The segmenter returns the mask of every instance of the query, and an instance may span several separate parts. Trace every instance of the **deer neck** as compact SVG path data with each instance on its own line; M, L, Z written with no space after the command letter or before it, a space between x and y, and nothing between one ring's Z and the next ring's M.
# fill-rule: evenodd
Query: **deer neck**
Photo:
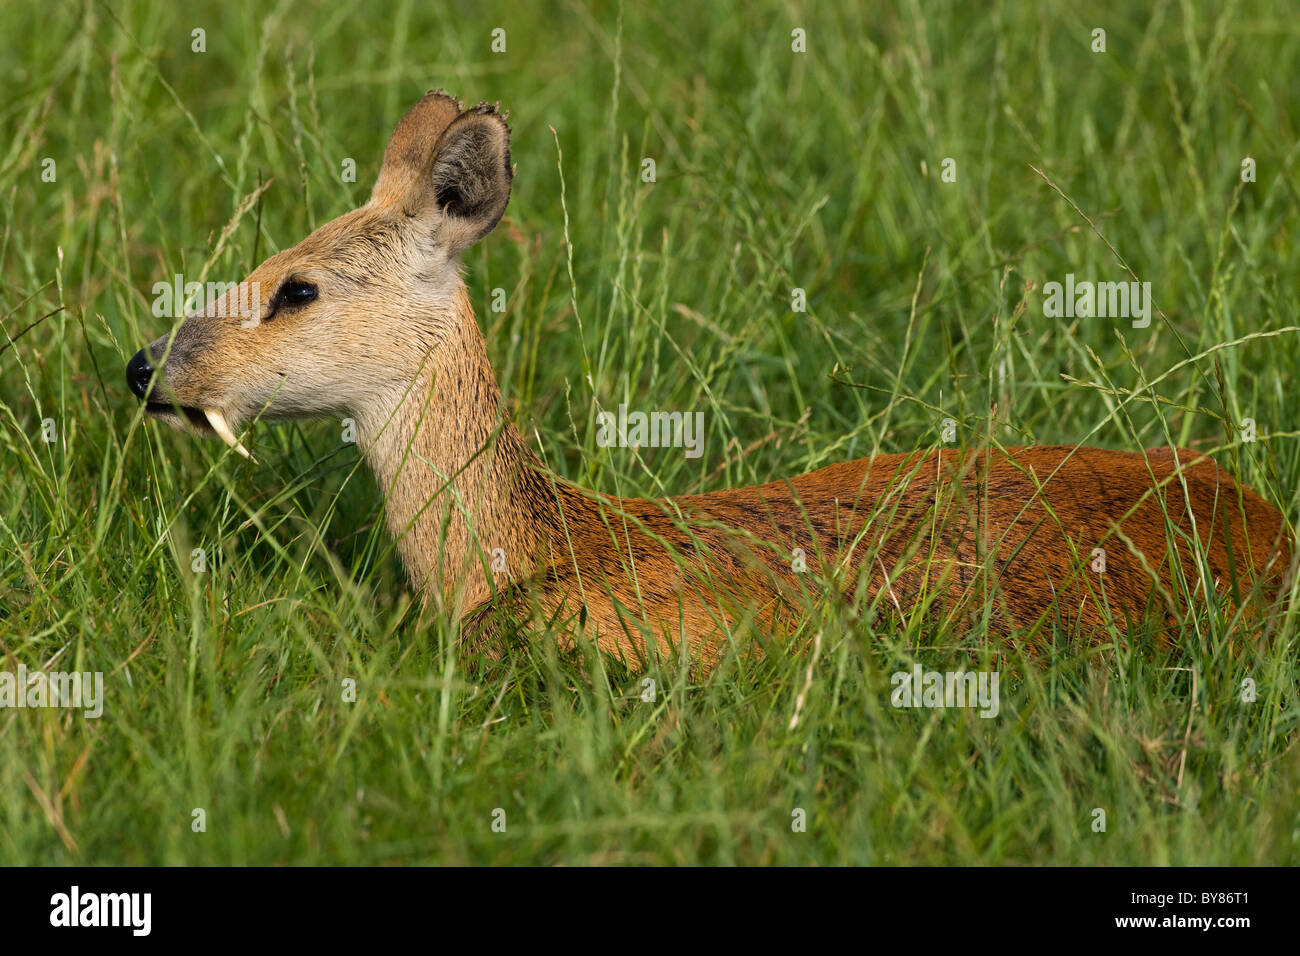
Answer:
M440 323L410 387L379 399L357 413L358 441L385 497L386 523L414 585L456 618L491 597L493 587L531 576L543 560L558 522L558 508L551 480L506 415L483 339L462 286L452 321Z

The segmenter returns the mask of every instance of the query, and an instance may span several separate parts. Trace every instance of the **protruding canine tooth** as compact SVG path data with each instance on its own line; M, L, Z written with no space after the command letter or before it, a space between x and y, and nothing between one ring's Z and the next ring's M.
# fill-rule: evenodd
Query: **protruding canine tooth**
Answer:
M235 436L223 413L217 409L208 408L203 411L208 422L220 438L230 447L247 459L256 463L256 459L252 455Z

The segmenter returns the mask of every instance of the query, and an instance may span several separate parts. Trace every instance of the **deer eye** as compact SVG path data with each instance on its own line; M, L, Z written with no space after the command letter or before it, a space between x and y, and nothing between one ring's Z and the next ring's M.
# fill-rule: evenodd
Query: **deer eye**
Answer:
M298 280L291 279L284 282L274 296L277 307L286 306L290 307L304 305L316 299L318 295L318 288L314 284Z
M293 308L305 305L315 300L318 296L318 287L311 283L295 279L287 279L277 290L268 304L268 312L260 321L265 322L270 321L283 308Z

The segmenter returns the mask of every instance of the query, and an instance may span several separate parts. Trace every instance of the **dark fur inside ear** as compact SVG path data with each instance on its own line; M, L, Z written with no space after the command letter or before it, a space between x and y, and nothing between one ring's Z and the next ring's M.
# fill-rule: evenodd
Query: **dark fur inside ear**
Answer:
M510 158L509 129L501 115L492 107L481 105L459 116L447 127L436 146L431 181L436 203L443 217L438 236L457 252L486 235L500 219L508 203L513 173Z
M408 210L419 206L425 188L426 178L442 134L463 113L459 101L439 89L427 94L406 113L395 130L386 149L382 168L371 199L378 205L395 207Z

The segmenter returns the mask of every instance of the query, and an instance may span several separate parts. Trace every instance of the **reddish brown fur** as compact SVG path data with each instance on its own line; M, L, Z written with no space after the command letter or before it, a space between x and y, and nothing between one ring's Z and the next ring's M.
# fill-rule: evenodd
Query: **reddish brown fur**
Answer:
M1065 446L1038 446L996 450L880 456L831 466L787 481L662 501L598 498L568 487L557 488L556 513L543 523L552 531L539 598L544 611L584 606L604 648L636 660L642 653L643 628L713 654L739 612L753 613L760 634L796 621L803 591L827 579L834 590L902 618L921 611L935 624L974 624L991 606L990 629L995 634L1055 627L1100 638L1152 616L1167 629L1187 610L1206 603L1206 582L1196 561L1203 554L1210 589L1233 608L1250 595L1268 600L1289 563L1290 551L1281 514L1252 491L1238 485L1209 459L1186 450L1154 449L1142 454ZM795 548L806 553L809 578L792 571ZM1105 549L1106 572L1093 572L1094 548ZM1169 558L1177 541L1178 574Z
M888 455L830 466L786 481L661 501L610 498L567 485L546 471L502 412L500 394L456 264L456 254L490 230L506 205L511 177L507 127L494 108L467 110L437 92L413 107L394 133L372 200L263 263L246 281L272 291L290 275L319 285L320 300L250 329L210 308L150 346L165 388L187 417L153 410L172 423L203 420L197 409L218 408L233 425L258 417L353 416L362 448L386 497L386 518L413 581L490 650L503 632L499 622L538 612L570 622L602 648L634 661L644 657L646 639L684 644L707 662L743 624L759 635L783 631L795 623L806 600L849 600L883 614L961 627L987 618L991 634L1058 626L1095 637L1152 615L1166 628L1213 590L1250 613L1273 595L1292 558L1288 534L1280 512L1206 459L1184 449L1134 453L1059 446ZM1094 548L1105 549L1106 572L1091 571ZM795 548L806 554L807 574L793 570ZM507 556L505 573L490 570L498 549Z

